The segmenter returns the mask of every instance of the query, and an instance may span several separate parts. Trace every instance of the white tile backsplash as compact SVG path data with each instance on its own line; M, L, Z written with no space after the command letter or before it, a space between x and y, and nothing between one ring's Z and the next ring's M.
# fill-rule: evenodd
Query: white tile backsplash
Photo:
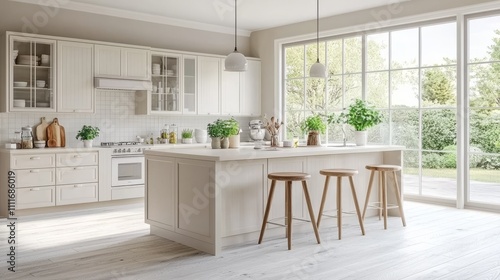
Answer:
M230 117L226 116L155 116L135 115L135 96L134 92L128 91L106 91L98 90L96 93L96 114L72 113L70 114L17 112L0 114L0 142L5 143L11 139L16 131L21 131L21 127L28 125L35 127L40 123L40 118L44 116L49 124L54 118L58 118L59 122L65 129L67 146L71 147L84 146L81 142L75 139L76 133L80 130L83 125L90 125L99 127L101 132L99 137L95 140L97 145L101 142L120 141L134 141L137 134L145 137L152 133L157 137L165 124L176 124L179 128L179 134L184 128L201 129L206 129L207 124L219 118L226 119ZM241 141L248 141L248 122L255 118L245 117L235 117L243 131L241 137Z

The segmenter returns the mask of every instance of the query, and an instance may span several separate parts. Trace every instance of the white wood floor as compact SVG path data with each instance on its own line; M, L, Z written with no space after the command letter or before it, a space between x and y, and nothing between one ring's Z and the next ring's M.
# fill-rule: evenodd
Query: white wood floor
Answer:
M6 267L7 241L6 220L0 220L0 279L216 279L500 279L500 214L450 208L406 201L407 228L403 228L399 218L390 217L388 230L383 230L383 222L371 217L365 221L366 235L362 237L354 219L345 219L343 239L337 241L337 229L333 227L320 227L322 245L315 244L314 233L293 235L293 248L288 252L286 238L265 238L261 245L256 245L257 241L224 250L221 256L215 257L158 237L150 236L148 227L143 221L143 204L137 204L20 217L18 221L16 273L8 272Z

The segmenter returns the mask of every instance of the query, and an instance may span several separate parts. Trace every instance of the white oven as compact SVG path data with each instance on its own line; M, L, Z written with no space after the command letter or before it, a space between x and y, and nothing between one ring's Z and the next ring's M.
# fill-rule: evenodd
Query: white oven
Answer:
M118 187L138 185L145 185L145 162L144 157L141 153L141 155L129 155L113 156L111 162L112 160L111 178L112 176L112 187Z

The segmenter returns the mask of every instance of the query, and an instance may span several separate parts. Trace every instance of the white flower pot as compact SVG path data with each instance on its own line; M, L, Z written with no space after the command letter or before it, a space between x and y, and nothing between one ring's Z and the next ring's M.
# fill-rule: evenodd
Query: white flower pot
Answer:
M83 140L84 146L86 148L92 148L93 142L93 140Z
M240 144L240 136L239 134L237 135L233 135L229 137L229 148L239 148Z
M193 141L192 140L194 139L190 138L182 138L182 143L185 144L192 144Z
M358 146L365 146L367 143L367 135L368 137L367 131L355 131L355 144Z

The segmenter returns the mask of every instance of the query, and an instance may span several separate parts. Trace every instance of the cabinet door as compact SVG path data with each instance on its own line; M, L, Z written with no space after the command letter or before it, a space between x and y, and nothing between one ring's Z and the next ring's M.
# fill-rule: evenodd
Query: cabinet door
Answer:
M95 76L110 77L121 77L121 72L122 66L121 49L118 47L109 46L101 45L95 45Z
M82 166L80 167L71 167L57 168L56 173L56 181L57 185L66 184L76 184L83 183L98 182L98 166Z
M149 224L169 230L174 231L175 227L176 207L175 208L176 198L175 192L176 186L176 176L177 172L175 159L171 158L147 158L146 163L147 180L146 187L146 219Z
M58 93L57 97L58 103L58 112L88 112L93 113L95 106L93 62L93 44L59 41L58 44Z
M231 72L223 70L221 72L221 100L222 114L239 115L241 110L240 105L240 75L244 75L237 72ZM225 60L221 60L221 64L222 62Z
M212 57L205 57L199 56L198 59L198 114L220 114L219 90L220 74L220 59Z
M48 187L21 188L16 190L17 194L16 209L22 209L42 207L55 206L55 186L50 186Z
M183 59L183 104L183 114L195 114L197 111L196 101L197 99L197 91L196 87L197 83L196 78L197 77L196 72L197 68L196 66L197 62L196 57L190 56L184 56Z
M248 71L241 73L241 81L240 90L241 94L240 101L241 114L248 116L261 116L261 61L248 60Z
M82 203L94 202L98 201L98 183L90 183L88 184L80 184L68 185L56 186L56 197L55 201L56 205L64 205Z
M121 48L121 76L125 78L138 79L142 80L146 80L150 79L150 53L148 50L129 48Z
M12 66L9 70L9 111L56 111L54 92L56 88L56 72L55 67L56 57L56 41L36 38L17 36L10 36L9 47L10 51L8 57L16 56L13 52L17 51L17 58L8 65Z

